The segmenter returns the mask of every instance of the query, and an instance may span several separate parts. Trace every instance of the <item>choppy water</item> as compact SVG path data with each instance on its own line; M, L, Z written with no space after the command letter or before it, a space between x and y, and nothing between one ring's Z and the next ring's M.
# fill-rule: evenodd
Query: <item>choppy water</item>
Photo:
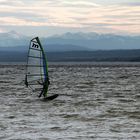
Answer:
M37 95L31 93L31 91L24 86L24 65L9 66L11 65L4 66L0 65L0 140L91 140L95 139L100 140L140 140L140 66L130 65L97 65L58 65L58 64L49 66L49 71L51 84L49 91L50 95L57 92L60 96L54 100L49 102L44 102L37 97Z

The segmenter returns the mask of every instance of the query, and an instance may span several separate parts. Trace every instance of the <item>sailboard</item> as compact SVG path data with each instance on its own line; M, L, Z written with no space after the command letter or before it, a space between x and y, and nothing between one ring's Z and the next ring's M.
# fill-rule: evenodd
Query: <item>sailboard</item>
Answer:
M33 92L38 93L42 93L38 96L42 96L40 95L43 94L45 99L50 100L54 99L55 98L59 95L57 94L53 95L48 97L49 78L48 71L48 65L46 56L44 50L38 37L34 37L30 42L27 58L26 72L25 75L25 85L30 88Z

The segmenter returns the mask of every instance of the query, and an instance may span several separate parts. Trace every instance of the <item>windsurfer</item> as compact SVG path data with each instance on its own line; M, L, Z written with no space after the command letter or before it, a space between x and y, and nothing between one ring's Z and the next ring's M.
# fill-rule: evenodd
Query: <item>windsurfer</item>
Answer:
M38 97L39 97L39 98L43 95L45 98L48 91L48 87L50 84L49 78L46 78L44 82L42 83L41 83L38 81L39 84L43 85L43 89L42 90Z

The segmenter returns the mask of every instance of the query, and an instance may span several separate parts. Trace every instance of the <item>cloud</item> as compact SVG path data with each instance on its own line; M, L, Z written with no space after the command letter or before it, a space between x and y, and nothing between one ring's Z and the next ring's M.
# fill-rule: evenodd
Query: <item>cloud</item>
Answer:
M31 26L38 27L47 26L60 28L62 27L70 29L70 28L81 29L81 30L85 29L88 31L107 32L111 32L113 31L117 33L117 31L119 32L140 33L140 6L135 6L136 3L126 4L122 4L100 5L90 0L76 0L78 1L72 0L71 1L65 0L41 0L37 1L31 0L30 1L24 0L13 0L9 2L9 0L0 0L0 26L20 26L24 27Z
M100 5L93 2L86 0L88 1L82 0L84 1L80 0L78 1L65 1L61 4L65 4L63 5L71 7L73 6L78 7L96 7L100 6Z
M18 0L10 0L12 1L6 0L0 0L0 5L3 6L9 6L7 5L12 6L19 6L20 4L20 6L24 4L22 1Z
M131 33L140 33L140 7L120 6L116 5L112 5L110 6L103 7L105 6L103 6L99 8L94 8L88 13L86 17L80 20L81 24L83 24L83 28L85 26L90 30L99 32L98 31L106 32L104 31L110 32L114 31L115 33L123 31L121 32ZM79 20L77 17L75 20ZM94 28L95 27L97 28Z
M136 1L138 2L131 2L121 3L121 5L130 6L140 6L140 2Z
M8 25L13 26L26 26L24 27L29 26L48 26L50 25L46 22L35 21L28 19L29 20L25 19L18 18L12 17L4 17L0 18L1 27L2 26L10 26Z

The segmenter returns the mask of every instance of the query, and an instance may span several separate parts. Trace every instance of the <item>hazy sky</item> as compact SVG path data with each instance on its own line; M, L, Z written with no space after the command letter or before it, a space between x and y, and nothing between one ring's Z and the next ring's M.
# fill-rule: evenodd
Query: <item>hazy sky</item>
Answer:
M32 35L47 36L55 34L59 34L67 32L80 32L78 31L87 32L112 33L123 34L140 34L140 0L0 0L0 32L8 32L6 31L14 30L20 33L28 35Z

